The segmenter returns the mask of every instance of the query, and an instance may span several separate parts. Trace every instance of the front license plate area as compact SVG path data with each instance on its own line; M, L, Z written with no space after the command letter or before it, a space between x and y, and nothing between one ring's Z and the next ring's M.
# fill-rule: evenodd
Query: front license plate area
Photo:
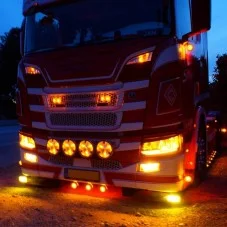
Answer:
M99 182L100 180L100 172L98 171L83 170L73 169L65 169L64 173L65 177L65 178L69 179L85 181Z

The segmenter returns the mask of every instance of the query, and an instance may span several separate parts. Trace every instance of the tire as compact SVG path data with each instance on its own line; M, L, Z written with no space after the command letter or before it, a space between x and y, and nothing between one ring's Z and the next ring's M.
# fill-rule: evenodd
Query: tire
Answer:
M207 146L206 129L205 122L201 121L200 122L198 133L197 147L196 158L196 163L194 179L194 185L196 186L198 185L206 178L207 174L207 165L206 167L207 161Z

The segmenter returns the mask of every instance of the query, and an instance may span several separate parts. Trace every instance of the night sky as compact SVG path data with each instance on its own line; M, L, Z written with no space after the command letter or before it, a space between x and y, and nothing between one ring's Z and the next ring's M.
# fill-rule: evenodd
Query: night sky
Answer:
M227 53L227 10L226 12L227 6L227 0L212 0L212 27L208 34L209 50L209 70L211 75L214 69L217 54ZM20 27L22 20L22 4L23 0L0 0L0 13L1 11L0 18L0 36L7 32L13 27Z

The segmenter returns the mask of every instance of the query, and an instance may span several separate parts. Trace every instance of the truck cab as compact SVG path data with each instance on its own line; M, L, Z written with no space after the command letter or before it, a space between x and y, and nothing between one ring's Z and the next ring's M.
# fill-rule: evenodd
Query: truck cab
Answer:
M90 185L97 187L112 185L123 188L124 193L128 189L142 189L165 192L178 192L201 180L206 172L206 166L212 153L208 147L206 128L207 101L209 97L208 88L208 67L207 32L210 28L210 0L131 0L118 1L112 0L105 1L99 0L68 1L56 0L43 1L24 0L23 11L24 19L21 36L21 48L22 58L18 66L17 113L21 127L20 134L21 167L23 176L62 180L75 185Z

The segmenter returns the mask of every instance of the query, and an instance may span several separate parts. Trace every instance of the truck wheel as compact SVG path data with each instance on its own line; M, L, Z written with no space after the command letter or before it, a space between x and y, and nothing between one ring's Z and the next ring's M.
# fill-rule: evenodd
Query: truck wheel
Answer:
M122 195L126 197L130 197L133 196L136 191L136 189L132 188L127 188L123 187L122 190Z
M194 185L196 186L202 182L205 178L207 174L207 168L206 164L207 160L207 155L206 136L206 130L205 125L204 123L200 123L200 127L199 128L197 145L196 162L195 174Z

